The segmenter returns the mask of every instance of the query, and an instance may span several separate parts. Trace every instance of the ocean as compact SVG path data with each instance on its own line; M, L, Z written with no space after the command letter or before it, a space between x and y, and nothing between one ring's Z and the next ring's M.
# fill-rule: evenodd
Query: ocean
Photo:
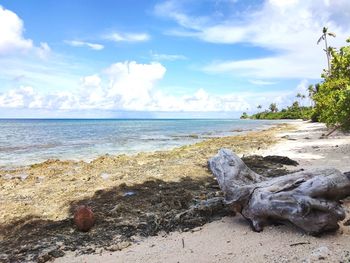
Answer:
M0 119L0 168L6 168L27 165L44 161L48 159L75 160L89 161L101 155L110 154L134 154L138 152L170 149L176 147L197 142L208 138L238 134L252 130L259 130L284 121L221 119L154 119L150 120L98 119Z

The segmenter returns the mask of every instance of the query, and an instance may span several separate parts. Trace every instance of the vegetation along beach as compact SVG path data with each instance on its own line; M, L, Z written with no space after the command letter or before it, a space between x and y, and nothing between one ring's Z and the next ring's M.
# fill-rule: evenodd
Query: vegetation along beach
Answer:
M346 0L259 0L255 1L227 0L84 1L79 0L41 1L2 0L0 4L0 262L9 263L35 262L75 263L152 262L189 263L254 262L350 262L350 2Z

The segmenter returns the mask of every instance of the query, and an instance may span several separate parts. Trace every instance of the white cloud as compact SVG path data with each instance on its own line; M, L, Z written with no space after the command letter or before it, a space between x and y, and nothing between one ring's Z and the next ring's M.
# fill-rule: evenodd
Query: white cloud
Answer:
M8 108L19 108L26 107L30 108L31 106L36 104L39 98L38 94L36 94L32 87L21 87L17 89L14 89L10 90L4 94L0 94L0 103L1 107Z
M123 33L113 32L104 36L105 39L110 40L116 42L145 42L149 40L150 40L150 35L146 33Z
M72 40L70 41L65 41L65 43L74 47L86 47L90 48L94 50L100 50L104 49L104 45L96 43L85 42L85 41Z
M56 92L47 94L37 92L32 87L21 87L17 89L12 89L4 93L0 94L0 108L23 108L57 110L115 110L138 111L166 111L199 112L226 111L240 111L249 108L249 99L255 97L256 94L238 94L217 95L211 94L203 89L199 89L194 93L181 96L176 96L167 94L157 87L157 82L163 78L166 72L166 68L158 62L154 62L147 64L140 64L133 61L129 62L120 62L113 64L102 72L103 76L95 74L81 78L79 87L73 90L69 91Z
M49 54L51 53L51 49L47 42L41 42L39 46L34 46L32 39L27 39L23 36L24 30L24 24L22 20L13 12L4 8L0 4L0 56L3 56L11 54L25 53L29 51L33 51L39 58L44 59L48 58Z
M333 3L328 0L313 1L307 0L265 0L262 4L241 13L235 13L219 18L213 15L205 16L189 15L179 1L171 0L155 6L155 13L172 19L178 24L180 28L172 29L168 33L184 37L194 37L206 42L222 44L248 43L255 46L270 50L276 54L261 58L242 60L220 61L214 62L204 67L204 71L216 73L221 72L248 77L269 78L320 78L321 70L327 66L323 46L317 46L316 42L321 33L323 26L328 26L330 30L337 33L337 38L330 40L331 45L338 47L344 44L346 38L350 36L349 22L350 18L350 0L340 0ZM232 7L235 3L228 3Z
M260 80L252 79L253 80L249 80L249 82L255 85L263 86L268 85L273 85L277 83L277 82L268 81L264 80Z
M150 54L151 58L156 61L163 61L161 60L170 61L183 60L187 60L187 57L183 55L171 54L161 54L151 51Z
M23 34L24 30L23 22L15 13L0 6L0 55L12 53L18 51L23 52L28 50L32 48L33 44L32 40L23 38Z
M113 64L108 68L105 71L108 77L109 82L108 86L107 95L109 108L128 110L147 110L152 100L152 95L156 82L164 77L166 70L164 66L157 62L153 62L149 64L139 64L134 61L129 62L121 62Z
M40 45L41 46L37 48L37 53L39 57L39 58L43 59L47 59L50 53L51 53L51 49L47 43L45 42L41 42Z

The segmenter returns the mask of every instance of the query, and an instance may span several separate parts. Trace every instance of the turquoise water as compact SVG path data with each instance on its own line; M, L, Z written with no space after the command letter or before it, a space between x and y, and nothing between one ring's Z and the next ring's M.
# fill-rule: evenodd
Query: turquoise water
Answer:
M1 119L0 124L0 167L5 167L31 164L51 159L91 160L101 155L107 154L131 154L143 151L150 151L167 149L197 142L207 138L237 134L237 129L244 131L262 129L278 122L274 121L238 120L205 120L201 119L191 120L118 120L114 119L104 120L70 120L35 120Z

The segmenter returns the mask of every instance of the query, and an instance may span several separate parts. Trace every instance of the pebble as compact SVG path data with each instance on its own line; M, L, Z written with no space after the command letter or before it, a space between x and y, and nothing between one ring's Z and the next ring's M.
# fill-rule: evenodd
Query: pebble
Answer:
M117 244L112 245L107 248L107 250L112 251L119 251L126 248L130 246L131 244L130 242L124 241L125 242L121 242Z
M62 257L66 254L61 250L57 249L50 251L48 254L53 257L56 258Z

